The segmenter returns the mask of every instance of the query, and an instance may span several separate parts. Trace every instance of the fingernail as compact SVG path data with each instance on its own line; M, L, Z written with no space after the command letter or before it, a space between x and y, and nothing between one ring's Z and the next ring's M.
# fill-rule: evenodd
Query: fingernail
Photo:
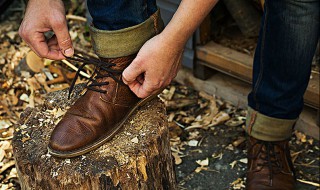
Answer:
M66 49L64 52L65 56L68 56L69 57L73 55L74 53L74 49L72 48L68 48L70 49Z

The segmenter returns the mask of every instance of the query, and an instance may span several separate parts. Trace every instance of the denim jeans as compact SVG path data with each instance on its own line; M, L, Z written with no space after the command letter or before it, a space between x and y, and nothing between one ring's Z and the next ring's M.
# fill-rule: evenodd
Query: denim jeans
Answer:
M254 59L253 72L253 89L248 98L248 102L250 107L259 112L268 116L283 119L296 119L302 111L303 105L303 96L308 84L311 70L312 59L315 52L317 43L319 39L320 0L265 0L265 10L262 21L259 39Z
M117 30L134 26L143 22L149 18L153 14L157 11L156 0L87 0L88 9L91 15L93 20L93 24L97 29L104 30Z

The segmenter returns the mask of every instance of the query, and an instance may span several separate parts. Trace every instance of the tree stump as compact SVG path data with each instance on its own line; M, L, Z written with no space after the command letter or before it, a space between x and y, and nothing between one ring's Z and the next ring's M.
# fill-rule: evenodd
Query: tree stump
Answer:
M129 118L122 130L111 140L99 148L84 155L75 158L67 159L56 158L50 155L47 150L47 146L51 132L63 115L69 106L71 106L78 97L83 87L82 85L77 85L73 94L77 94L67 101L67 90L58 91L49 94L43 104L37 108L28 108L21 115L20 123L16 127L13 142L14 156L16 161L16 165L22 189L47 189L60 190L65 189L69 190L92 189L126 189L130 190L145 189L176 189L176 181L170 149L168 126L164 104L159 100L154 100L137 110L135 114Z

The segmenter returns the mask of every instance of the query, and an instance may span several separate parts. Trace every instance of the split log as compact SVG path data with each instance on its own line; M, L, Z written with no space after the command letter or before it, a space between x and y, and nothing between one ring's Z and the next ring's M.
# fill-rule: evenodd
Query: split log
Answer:
M45 103L38 108L28 108L21 116L20 124L16 126L13 142L14 155L19 178L21 183L22 189L65 189L69 190L90 189L126 189L130 190L143 189L176 189L176 181L173 166L173 161L170 150L168 125L164 105L160 100L154 100L137 110L135 114L129 118L122 130L113 139L97 149L79 157L68 159L57 158L50 155L47 150L47 146L51 132L66 110L79 96L83 86L77 85L75 91L76 95L67 101L67 90L58 91L48 94Z

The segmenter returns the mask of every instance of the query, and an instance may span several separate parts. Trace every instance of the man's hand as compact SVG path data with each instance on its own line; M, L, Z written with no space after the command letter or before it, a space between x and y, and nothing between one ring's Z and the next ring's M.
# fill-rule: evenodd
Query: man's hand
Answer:
M123 77L123 82L128 85L133 92L140 98L144 98L149 95L154 94L169 84L176 75L179 67L184 45L200 23L215 5L218 0L194 0L190 1L181 1L181 2L176 12L171 20L162 32L148 41L143 45L134 61L125 69L122 75Z
M170 44L161 33L148 41L144 44L133 61L124 71L122 75L123 77L123 82L129 86L130 88L138 97L143 98L147 97L149 95L157 93L158 90L161 89L170 84L171 81L176 75L180 65L180 60L182 56L183 51L182 46L177 46L177 43Z
M24 19L21 24L19 30L20 35L30 47L38 56L50 59L56 60L60 60L65 58L65 56L72 56L74 52L70 36L68 31L66 18L65 15L64 3L60 0L29 0ZM52 30L55 34L54 36L47 40L44 35L44 33Z

